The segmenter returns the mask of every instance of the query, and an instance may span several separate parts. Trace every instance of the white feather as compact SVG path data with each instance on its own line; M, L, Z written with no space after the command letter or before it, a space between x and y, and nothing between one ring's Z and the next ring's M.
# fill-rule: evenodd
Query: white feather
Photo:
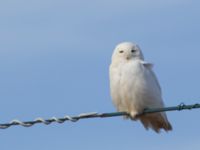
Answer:
M164 105L161 94L161 89L158 81L152 69L153 65L150 63L144 61L143 55L138 45L129 42L125 42L118 45L115 49L113 53L112 60L110 67L110 85L112 100L118 111L125 111L130 114L132 119L136 119L136 115L143 112L144 108L157 108L164 107ZM156 132L160 130L153 126L154 122L150 122L153 121L147 119L147 123L143 123L146 128L153 128ZM156 113L157 115L162 116L162 118L169 127L169 131L171 126L168 121L165 113ZM141 121L143 121L142 119L141 117Z

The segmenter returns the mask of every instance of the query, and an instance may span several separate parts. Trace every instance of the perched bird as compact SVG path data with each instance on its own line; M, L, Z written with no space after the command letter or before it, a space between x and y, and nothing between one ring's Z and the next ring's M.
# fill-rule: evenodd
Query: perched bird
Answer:
M146 108L161 108L165 106L162 99L161 89L158 81L152 69L153 64L149 63L145 61L141 50L138 45L130 42L124 42L116 46L113 53L112 57L112 61L109 69L110 77L110 87L112 100L118 111L126 112L130 114L130 119L135 120L140 120L146 129L152 128L156 133L160 132L160 129L164 129L166 131L172 130L172 127L168 120L165 112L153 113L151 114L137 115L142 113Z

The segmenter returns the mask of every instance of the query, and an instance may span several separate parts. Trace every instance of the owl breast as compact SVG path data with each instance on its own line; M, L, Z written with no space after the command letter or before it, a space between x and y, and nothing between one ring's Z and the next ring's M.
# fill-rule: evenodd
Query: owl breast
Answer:
M159 105L160 105L161 97L159 90L154 87L156 87L154 79L151 76L151 70L148 69L143 66L140 62L141 61L130 61L111 69L110 71L111 81L111 95L114 103L118 110L118 111L122 111L140 113L145 109L143 108L151 107L151 106L155 107Z

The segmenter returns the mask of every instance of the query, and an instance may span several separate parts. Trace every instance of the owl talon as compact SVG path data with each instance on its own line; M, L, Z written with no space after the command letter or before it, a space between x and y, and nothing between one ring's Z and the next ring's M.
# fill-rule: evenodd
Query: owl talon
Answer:
M137 120L138 118L139 113L135 112L130 112L130 116L131 120Z

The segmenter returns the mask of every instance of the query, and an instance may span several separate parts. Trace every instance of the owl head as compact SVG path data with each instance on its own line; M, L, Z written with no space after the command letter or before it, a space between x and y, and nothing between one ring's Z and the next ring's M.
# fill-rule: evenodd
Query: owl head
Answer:
M118 44L114 50L112 57L112 61L114 61L116 58L118 61L122 60L126 60L141 59L143 60L144 58L142 52L137 44L130 42L125 42Z

